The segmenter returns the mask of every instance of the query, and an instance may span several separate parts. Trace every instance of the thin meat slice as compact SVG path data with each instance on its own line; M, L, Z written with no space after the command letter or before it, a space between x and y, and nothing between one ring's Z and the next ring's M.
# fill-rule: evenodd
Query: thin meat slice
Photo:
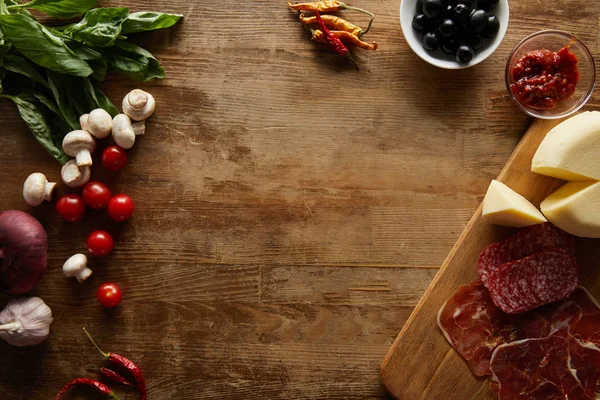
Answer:
M487 285L493 302L503 311L509 314L518 314L541 306L546 304L567 298L576 288L578 284L579 269L572 248L554 248L539 252L527 257L501 265L496 270L489 278Z
M492 388L498 391L499 400L590 400L595 399L598 378L600 378L600 351L596 348L583 346L569 334L567 328L563 328L543 338L521 340L499 346L494 353L491 360L490 369L492 376Z
M525 313L517 315L508 315L496 307L482 282L478 281L468 285L462 285L456 292L445 304L438 314L438 325L451 345L467 362L473 373L477 376L490 375L489 366L491 357L495 349L502 344L521 339L543 337L565 326L570 326L581 317L581 310L575 302L566 302L556 305L550 305Z
M575 240L573 236L563 231L550 223L546 223L520 229L517 234L502 241L492 244L482 251L478 260L478 272L482 281L487 284L489 278L500 265L523 258L538 252L554 248L572 248L575 244Z
M569 298L572 301L577 303L582 311L582 317L571 326L570 333L577 339L584 343L591 343L600 348L600 306L587 290L582 287L578 287Z

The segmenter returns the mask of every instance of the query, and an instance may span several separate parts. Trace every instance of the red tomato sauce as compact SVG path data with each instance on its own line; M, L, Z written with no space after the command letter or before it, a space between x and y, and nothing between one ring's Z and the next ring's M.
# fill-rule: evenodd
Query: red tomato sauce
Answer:
M567 45L557 52L546 50L535 50L527 53L519 60L511 70L512 80L511 89L521 104L538 109L552 109L560 102L566 100L574 94L579 78L579 74L577 66L578 60L575 54L571 53Z

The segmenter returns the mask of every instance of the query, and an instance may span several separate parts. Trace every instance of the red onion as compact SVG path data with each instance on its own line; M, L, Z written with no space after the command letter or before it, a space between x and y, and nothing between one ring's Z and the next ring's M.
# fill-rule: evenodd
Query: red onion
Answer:
M33 217L21 211L9 210L0 212L0 291L11 294L23 294L34 288L43 276L47 265L47 235L41 224Z

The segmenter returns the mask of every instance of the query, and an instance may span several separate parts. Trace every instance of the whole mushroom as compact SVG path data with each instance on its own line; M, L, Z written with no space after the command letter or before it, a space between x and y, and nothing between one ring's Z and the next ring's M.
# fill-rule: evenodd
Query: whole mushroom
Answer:
M53 182L49 182L44 174L35 172L29 175L27 179L25 180L23 188L23 197L26 203L31 206L38 206L45 201L50 201L52 196L53 191L57 184Z
M63 268L63 272L66 277L75 277L80 283L86 280L92 274L92 270L87 267L87 257L83 254L79 253L72 256L64 263Z
M74 188L78 188L83 186L90 181L91 173L90 168L86 166L82 167L78 167L75 160L70 160L61 168L61 177L64 183L69 187Z
M155 109L155 101L152 95L139 89L134 89L125 96L122 104L123 112L133 120L136 121L141 121L146 119L151 116Z
M99 139L105 138L111 133L112 123L112 118L108 112L101 108L92 110L89 114L85 114L80 117L80 121L81 129L88 132L95 137Z
M64 152L68 155L76 158L76 162L79 167L88 166L92 165L91 153L96 149L96 141L89 133L83 130L76 130L69 133L64 137L62 145Z
M118 114L113 120L112 133L115 141L118 146L124 149L130 149L135 143L135 139L136 135L144 134L145 126L137 122L132 124L131 118L124 114Z

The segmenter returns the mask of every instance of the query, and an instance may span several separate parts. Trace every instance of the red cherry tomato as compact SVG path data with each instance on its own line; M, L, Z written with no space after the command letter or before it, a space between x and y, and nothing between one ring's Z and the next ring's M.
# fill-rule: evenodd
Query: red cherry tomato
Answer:
M105 283L100 286L97 292L97 296L98 300L103 307L116 307L121 302L122 296L122 292L120 288L116 284L112 283Z
M110 191L106 185L100 182L92 181L85 185L82 192L82 196L84 201L87 205L93 209L102 209L107 207L112 195Z
M107 232L103 230L96 230L89 235L87 242L88 250L95 256L107 256L113 251L114 247L114 241L111 235Z
M58 201L56 205L56 209L59 214L66 220L70 222L78 221L84 216L86 208L83 200L80 196L73 194L68 194L61 197Z
M111 171L118 171L126 165L128 158L127 154L125 150L117 146L113 145L106 148L103 153L102 160L103 166L107 169Z
M108 205L108 213L111 219L117 222L122 222L126 221L131 218L134 211L134 204L132 200L128 195L120 194L113 197L110 201Z

